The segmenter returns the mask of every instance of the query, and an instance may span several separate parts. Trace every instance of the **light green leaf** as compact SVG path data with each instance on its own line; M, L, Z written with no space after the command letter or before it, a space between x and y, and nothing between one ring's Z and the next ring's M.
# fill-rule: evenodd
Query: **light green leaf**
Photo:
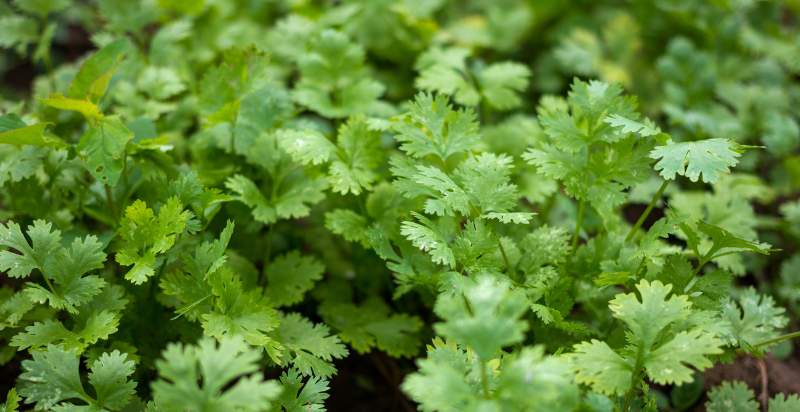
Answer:
M411 212L421 223L417 223L412 221L406 221L402 222L400 230L402 235L412 242L413 245L421 250L430 254L433 261L437 263L451 267L455 266L455 258L445 238L433 227L433 223L428 219L422 215Z
M634 133L637 134L641 137L648 137L657 135L661 133L661 129L650 120L645 118L644 121L639 121L627 118L617 114L614 114L607 117L604 121L613 127L619 128L622 134Z
M294 160L304 165L318 165L328 161L335 151L335 147L333 143L326 138L321 132L311 129L299 130L289 129L285 129L278 132L277 137L280 146L290 154Z
M655 168L666 180L674 180L676 174L684 176L695 182L700 178L707 183L715 183L723 173L727 173L730 167L734 167L738 162L740 155L737 144L727 139L715 138L699 141L675 143L671 142L666 145L657 147L651 151L650 157L659 161L655 164Z
M269 265L264 268L264 272L267 282L263 295L276 307L289 306L301 302L306 292L314 286L315 282L321 279L325 268L318 260L310 256L303 256L297 251L292 251L284 255L275 258Z
M755 401L753 392L747 385L740 381L727 381L715 387L708 392L708 400L705 405L707 412L759 412L759 404Z
M481 276L475 280L468 278L460 278L455 281L453 292L440 295L433 311L444 321L434 325L435 332L461 343L473 350L481 360L486 361L496 356L503 347L522 341L529 324L520 318L527 309L527 299L518 291L512 289L507 281L489 276Z
M129 42L126 38L122 38L109 43L85 60L72 82L68 91L67 96L73 99L83 99L96 104L105 93L112 76L130 46Z
M105 117L91 125L82 136L77 146L78 153L83 158L90 173L99 181L112 187L116 186L125 166L127 153L126 149L128 144L133 138L133 134L122 122L118 117Z
M336 372L332 361L346 356L348 352L346 348L340 341L338 337L330 335L328 327L323 324L315 324L296 313L290 313L282 317L279 328L277 329L276 338L287 350L286 356L281 361L282 366L289 363L305 376L329 377Z
M481 92L489 105L499 110L508 110L517 107L521 104L522 100L519 95L524 92L528 85L530 74L530 70L524 65L514 62L501 62L490 65L478 73L478 81L481 86Z
M60 94L54 94L41 100L42 104L61 110L80 112L87 120L96 121L102 119L103 115L96 104L86 99L74 98L66 97Z
M159 209L157 217L152 209L148 208L145 202L138 200L126 208L125 215L121 221L118 232L122 240L115 258L117 262L124 266L134 266L126 273L125 278L135 284L142 284L155 274L155 269L158 265L156 258L170 249L174 244L177 236L183 233L193 213L184 210L177 197L172 197Z
M241 338L223 338L217 345L213 339L203 338L195 345L170 344L163 353L163 359L155 361L160 378L151 385L156 406L160 410L168 412L177 412L189 410L214 412L237 411L250 411L255 412L269 410L269 403L280 395L281 389L276 381L264 381L259 366L260 352L248 347Z

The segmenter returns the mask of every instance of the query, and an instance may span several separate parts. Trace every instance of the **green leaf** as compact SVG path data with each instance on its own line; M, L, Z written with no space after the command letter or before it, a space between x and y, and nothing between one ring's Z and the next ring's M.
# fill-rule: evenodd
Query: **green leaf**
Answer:
M478 81L481 86L481 92L489 105L499 110L509 110L517 107L523 102L519 95L527 88L530 75L530 70L525 66L521 64L513 62L501 62L490 65L478 73Z
M421 223L406 221L402 222L400 230L402 235L406 237L413 245L421 250L430 254L433 262L451 267L455 267L455 257L446 240L442 234L434 227L432 222L422 215L412 212L412 215L416 217Z
M4 27L0 35L0 48L17 48L18 52L23 52L26 46L36 42L39 29L38 25L35 19L25 16L13 14L7 14L0 17L0 27Z
M61 147L65 145L60 139L46 135L45 130L51 123L39 123L31 125L26 125L18 116L11 114L0 116L0 144L8 144L16 146L21 146L28 145L44 147Z
M301 76L294 92L295 99L301 104L326 117L340 118L373 110L379 97L383 94L384 88L382 84L372 79L364 66L364 51L359 44L351 42L345 34L327 28L310 39L307 53L301 55L298 64Z
M42 104L61 110L80 112L87 120L94 121L100 121L103 117L99 107L94 103L85 99L66 97L57 93L41 100Z
M6 400L4 404L0 405L3 412L17 412L19 407L20 398L17 394L16 388L11 388L8 392L6 396Z
M800 407L800 397L796 394L783 394L779 393L769 400L768 407L769 412L790 412L798 410Z
M6 250L0 251L0 270L13 278L21 278L29 276L34 269L38 269L43 272L48 268L54 266L53 260L55 253L61 246L61 232L57 230L52 230L52 224L48 223L43 220L36 220L26 231L31 240L29 244L17 223L9 222L5 225L0 222L0 246L17 250L19 254Z
M632 365L604 342L596 340L579 343L574 348L574 358L575 378L577 382L589 385L597 392L610 395L623 395L630 388L632 373Z
M614 317L623 321L629 329L626 335L628 346L624 351L613 350L607 343L596 340L575 345L575 353L571 355L577 380L590 386L596 391L609 395L622 395L631 389L631 384L639 385L631 380L632 375L642 372L635 368L642 367L650 379L661 384L680 384L693 381L693 368L701 371L713 365L708 356L722 353L722 342L712 333L698 326L685 330L673 330L674 325L683 324L692 315L691 304L686 295L674 295L667 298L673 286L663 284L659 281L642 280L636 285L641 297L637 298L633 293L617 295L609 304ZM664 335L664 330L672 330L670 334Z
M676 143L672 142L666 145L659 146L651 151L650 157L659 161L655 164L655 168L666 180L674 180L676 174L684 176L695 182L700 178L707 183L715 183L721 175L728 172L730 168L736 165L740 156L738 145L730 140L717 138L697 141Z
M532 220L535 213L517 212L505 212L501 213L497 212L490 212L481 216L491 220L496 220L502 223L527 224Z
M659 384L682 384L694 381L694 370L703 370L713 366L712 362L707 356L711 354L718 354L722 352L719 348L720 342L715 336L699 329L695 329L688 331L684 331L677 334L670 340L649 354L644 366L650 379Z
M91 364L88 381L94 388L94 397L86 392L81 381L79 367L79 358L77 353L49 344L44 351L37 351L32 354L33 359L22 361L23 372L20 376L20 395L25 398L26 403L35 403L37 409L49 410L57 405L59 410L66 408L73 410L97 410L122 411L134 397L136 382L128 380L134 371L134 364L123 354L117 351L103 354Z
M209 312L201 315L201 322L206 335L220 339L226 336L237 335L244 337L245 341L251 345L264 347L273 358L279 356L280 347L270 333L277 327L280 320L278 313L262 295L259 289L250 289L246 290L240 279L227 267L210 274L208 281L214 300Z
M321 132L312 129L298 130L286 129L278 132L277 138L280 145L284 150L292 156L294 160L304 165L318 165L328 161L334 152L335 148L334 144L327 139Z
M443 336L464 344L475 352L480 359L486 361L496 356L503 347L522 341L525 332L528 328L528 323L520 319L527 308L527 300L520 292L512 290L508 282L488 276L482 276L475 280L468 278L456 279L453 292L440 295L433 311L444 321L434 325L435 331Z
M339 128L337 138L337 149L329 169L329 181L333 191L344 195L350 193L357 195L364 190L369 190L378 176L375 170L382 159L380 143L380 133L370 128L367 119L362 116L352 117Z
M9 344L22 350L28 348L38 349L53 344L58 344L69 350L83 352L89 346L101 340L105 340L118 330L120 315L109 310L101 310L99 311L89 311L87 316L81 313L85 318L83 324L73 330L66 329L60 321L50 319L42 322L37 322L27 327L21 332L13 336Z
M478 124L474 112L466 109L457 111L452 109L448 100L445 96L420 93L416 97L408 112L392 121L392 128L397 133L395 137L401 144L400 148L409 155L418 159L432 155L442 160L446 160L456 154L466 152L474 148L479 140Z
M366 232L367 228L367 222L364 217L348 209L335 209L325 214L325 227L333 233L341 236L346 240L350 242L358 242L366 247L368 243Z
M613 127L619 128L622 134L633 133L637 134L641 137L648 137L657 135L661 133L661 129L649 119L645 119L642 122L624 117L615 113L614 115L608 116L604 121Z
M171 249L175 242L177 236L181 234L186 230L187 224L192 217L191 212L185 211L177 197L172 197L159 209L157 217L152 209L148 208L145 202L138 200L126 208L125 215L120 223L119 234L121 238L121 244L114 259L123 266L133 266L125 275L126 279L137 285L142 284L155 274L155 268L159 265L155 258Z
M282 317L279 328L277 329L276 338L284 347L287 351L286 356L281 360L281 365L292 364L302 375L309 376L328 377L334 374L336 370L332 362L335 359L341 359L349 353L337 336L331 336L328 327L322 324L315 324L296 313L290 313Z
M169 344L163 354L163 358L155 362L160 378L151 384L155 403L158 409L168 412L178 412L187 410L216 412L233 411L266 411L271 409L270 403L280 395L281 387L276 381L264 381L259 369L259 352L248 347L241 338L234 337L222 339L217 345L212 339L204 338L195 345Z
M61 11L71 5L71 0L14 0L14 4L20 9L28 13L36 15L40 17L46 17L50 14Z
M327 186L326 180L319 178L311 178L301 177L293 181L288 181L285 189L279 190L269 198L265 197L257 185L250 179L242 175L236 175L229 178L225 184L227 188L235 193L235 198L253 209L253 216L257 221L268 224L274 223L279 219L286 219L304 217L310 213L310 206L315 204L324 199L323 191Z
M264 273L268 283L264 291L264 295L275 307L290 306L301 302L306 292L313 288L314 284L321 279L325 268L319 261L310 256L303 256L297 251L292 251L274 259L269 265L264 268Z
M118 117L104 117L96 123L90 126L82 136L77 146L78 153L84 160L88 171L99 181L112 187L116 186L125 167L128 143L133 139L133 134Z
M775 305L773 298L767 295L759 295L754 288L748 288L741 292L737 299L727 299L722 307L721 315L724 320L730 323L730 335L725 337L730 345L735 345L745 350L752 351L758 350L750 346L780 335L780 330L788 324L788 318L784 316L785 310Z
M708 393L708 400L705 405L707 412L759 412L759 406L755 400L753 391L745 384L739 381L726 381L710 390Z
M32 352L32 359L22 361L23 371L19 378L19 393L24 398L26 403L31 404L35 403L37 409L50 409L58 403L69 399L79 399L86 402L90 399L82 385L79 372L79 359L76 353L60 348L62 347L50 345L43 351Z
M134 363L127 359L127 355L116 351L109 353L105 353L92 363L88 381L95 389L96 402L98 406L111 410L120 410L126 406L135 395L136 382L128 380L134 372Z
M280 377L280 381L283 388L278 401L283 409L287 412L316 412L325 410L324 402L328 397L329 384L326 379L319 377L308 377L304 383L300 373L297 369L291 368L283 372Z
M361 305L357 305L346 302L324 302L319 309L320 314L326 323L338 331L338 336L358 353L367 353L375 347L395 357L411 357L417 354L421 343L419 333L422 326L421 320L417 317L404 314L392 314L389 307L378 299L371 299Z
M109 43L86 59L70 85L67 96L74 99L84 99L96 104L105 93L112 76L119 64L130 47L129 40L122 38Z

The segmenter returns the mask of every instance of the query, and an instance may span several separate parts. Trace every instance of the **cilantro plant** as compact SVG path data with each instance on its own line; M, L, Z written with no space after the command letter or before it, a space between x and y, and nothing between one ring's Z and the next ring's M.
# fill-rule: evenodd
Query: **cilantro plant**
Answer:
M693 409L779 412L800 410L798 394L774 393L734 375L704 382L716 365L766 357L793 365L800 303L800 117L800 5L797 1L635 2L347 0L341 1L11 0L0 4L0 397L3 411L289 411L359 410L620 412Z

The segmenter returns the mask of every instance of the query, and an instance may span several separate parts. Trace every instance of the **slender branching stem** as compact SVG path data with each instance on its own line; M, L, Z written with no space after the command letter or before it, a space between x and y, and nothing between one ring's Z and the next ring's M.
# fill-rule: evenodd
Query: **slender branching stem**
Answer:
M572 240L572 247L573 251L576 249L578 242L579 235L583 221L584 216L585 212L585 201L586 200L582 199L579 201L576 219L576 224L575 229Z
M654 195L650 201L647 207L637 220L626 236L626 242L632 240L635 235L646 219L652 211L655 205L662 196L665 190L669 183L669 181L665 180Z
M789 333L780 336L762 341L752 345L755 348L780 343L784 341L791 340L796 338L800 338L800 331L797 331Z

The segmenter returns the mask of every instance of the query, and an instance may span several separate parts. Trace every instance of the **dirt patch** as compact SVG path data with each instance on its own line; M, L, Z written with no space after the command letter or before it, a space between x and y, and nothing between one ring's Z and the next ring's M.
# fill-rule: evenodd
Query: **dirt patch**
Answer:
M758 400L764 403L764 397L771 397L778 393L800 393L800 360L793 358L785 360L779 360L769 356L762 359L758 359L751 356L741 356L731 363L725 364L719 364L705 372L705 386L707 391L725 381L739 380L743 382L753 389Z

